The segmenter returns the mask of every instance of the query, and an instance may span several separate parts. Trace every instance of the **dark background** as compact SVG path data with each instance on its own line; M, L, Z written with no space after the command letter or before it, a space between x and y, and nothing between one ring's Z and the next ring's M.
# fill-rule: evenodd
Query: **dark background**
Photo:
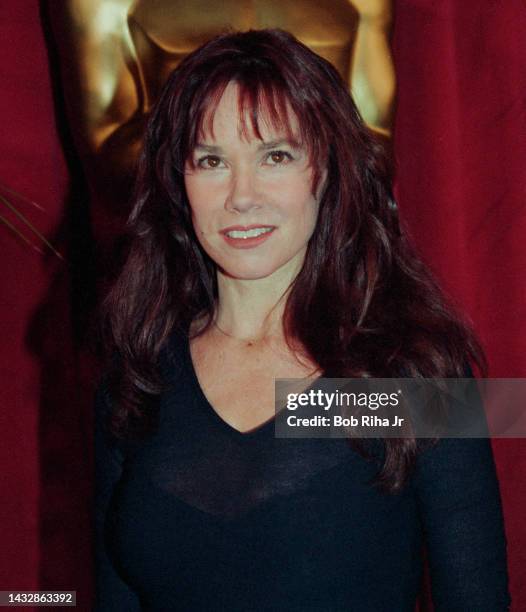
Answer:
M0 222L0 258L2 290L0 296L0 368L2 375L0 402L0 522L1 528L0 589L77 589L81 609L89 609L91 586L90 529L92 364L80 342L93 296L91 248L86 195L75 154L69 143L58 90L56 61L48 50L38 0L2 0L0 7L0 183L37 202L44 211L0 189L67 257L64 263L48 251L40 255ZM486 348L492 377L526 377L526 302L525 297L526 237L526 3L520 0L398 0L393 41L399 89L394 148L398 166L397 190L399 205L420 250L449 293L471 319ZM513 610L526 610L526 451L524 440L497 440L494 445L503 498L510 559ZM21 228L15 215L0 201L0 215Z

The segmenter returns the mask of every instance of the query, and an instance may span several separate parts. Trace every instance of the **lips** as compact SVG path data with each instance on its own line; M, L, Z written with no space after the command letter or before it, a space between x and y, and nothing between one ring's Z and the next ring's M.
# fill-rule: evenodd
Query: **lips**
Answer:
M252 224L254 225L244 226L238 225L234 226L230 226L221 230L220 234L221 233L225 235L231 235L236 234L236 237L241 237L250 234L249 238L275 229L275 226L271 225L257 224Z
M236 248L251 248L257 246L267 240L277 228L275 226L265 225L254 225L256 224L248 226L231 226L223 229L220 232L228 244Z

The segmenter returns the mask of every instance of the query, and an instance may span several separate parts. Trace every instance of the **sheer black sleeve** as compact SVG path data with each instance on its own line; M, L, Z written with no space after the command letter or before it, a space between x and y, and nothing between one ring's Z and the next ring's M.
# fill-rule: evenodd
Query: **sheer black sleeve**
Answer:
M96 600L94 610L98 612L124 610L128 612L139 612L141 608L138 597L119 576L108 557L105 544L104 526L107 509L115 486L121 476L124 457L123 450L107 430L107 422L111 409L110 398L104 382L98 388L95 398L95 491L94 506L95 540L96 588Z
M427 543L433 601L437 612L498 612L508 610L510 605L507 574L505 538L500 496L490 441L486 439L445 439L439 441L436 446L424 452L418 461L415 480L423 526Z

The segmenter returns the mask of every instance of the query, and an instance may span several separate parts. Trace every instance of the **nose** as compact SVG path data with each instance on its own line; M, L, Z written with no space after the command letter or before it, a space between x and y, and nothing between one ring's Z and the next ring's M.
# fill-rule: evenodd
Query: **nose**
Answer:
M260 199L257 188L255 175L253 171L248 168L235 170L232 174L230 180L229 191L225 203L225 209L232 212L241 213L260 207Z

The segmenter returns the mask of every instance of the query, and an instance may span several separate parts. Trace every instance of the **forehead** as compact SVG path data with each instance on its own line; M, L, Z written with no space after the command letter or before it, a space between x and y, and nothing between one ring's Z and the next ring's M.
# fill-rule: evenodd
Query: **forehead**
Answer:
M268 141L278 139L286 139L296 143L301 141L300 127L298 119L287 99L271 91L247 91L234 82L230 82L218 95L214 96L203 114L197 130L198 141L209 140L214 141L235 139L249 142L256 141Z

